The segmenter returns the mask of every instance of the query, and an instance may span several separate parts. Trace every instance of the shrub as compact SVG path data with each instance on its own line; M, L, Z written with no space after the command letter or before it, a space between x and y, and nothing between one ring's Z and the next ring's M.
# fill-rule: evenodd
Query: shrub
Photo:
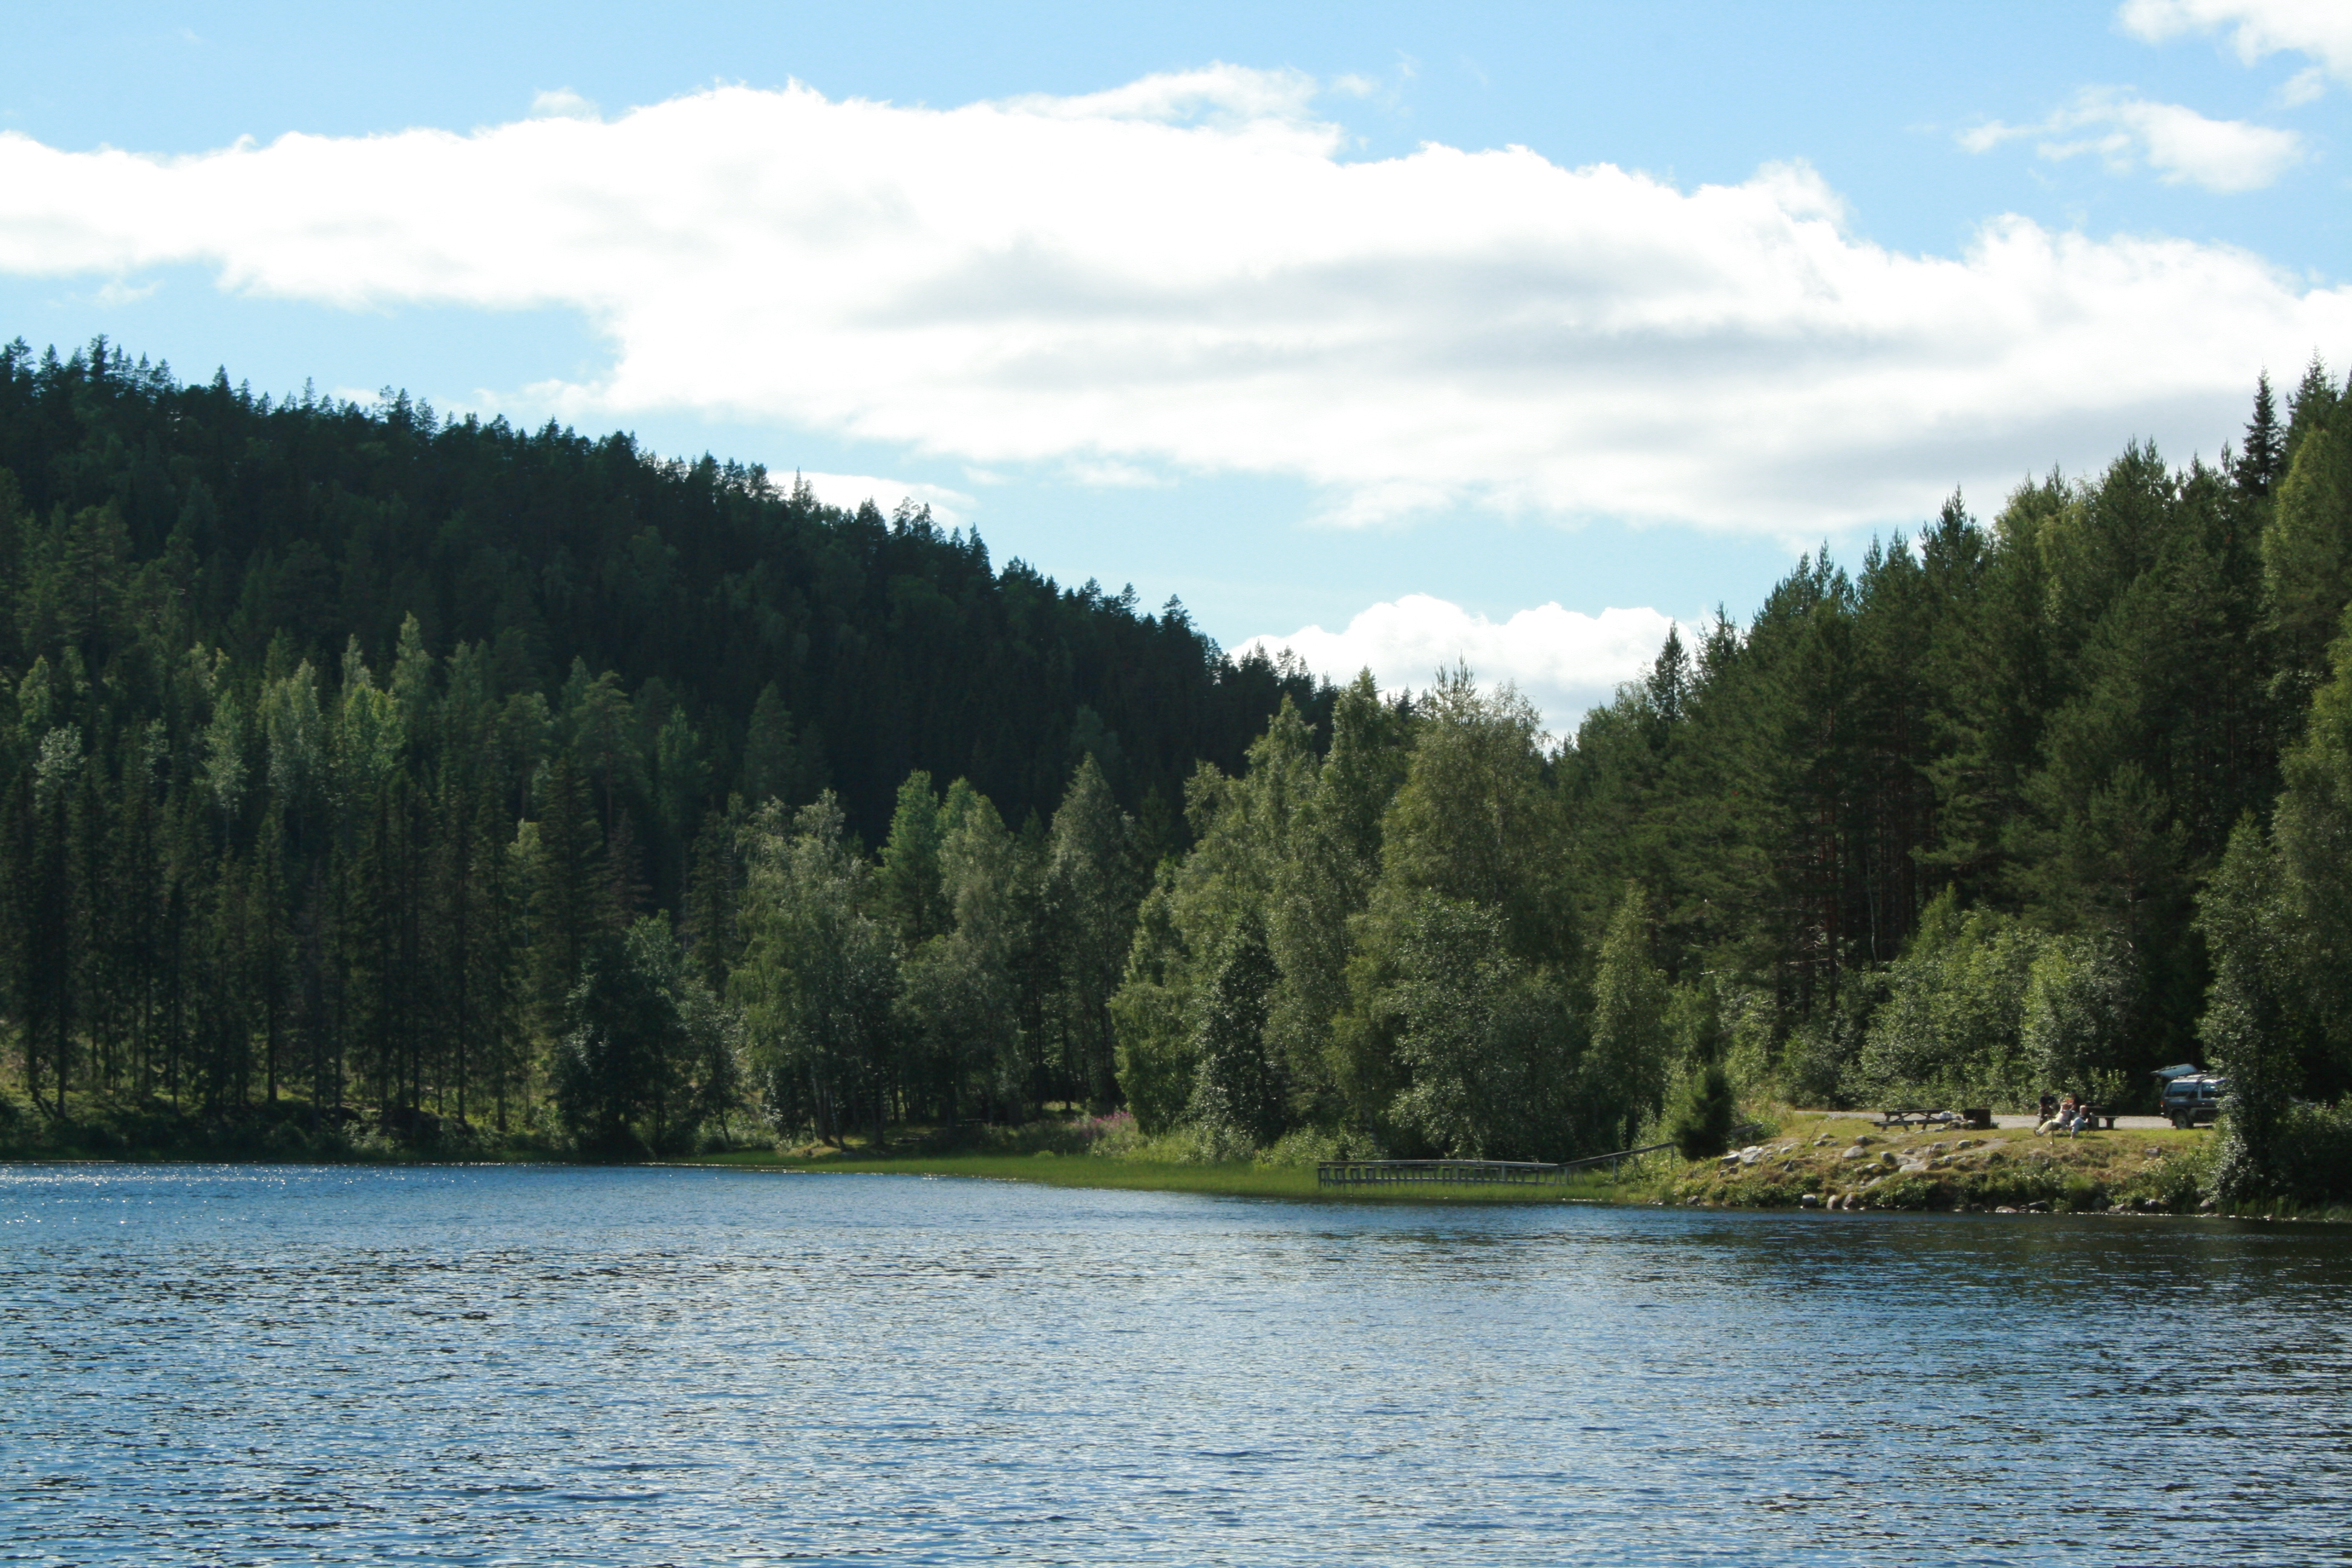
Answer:
M2292 1102L2281 1114L2273 1141L2277 1196L2309 1205L2352 1201L2352 1100L2333 1106Z
M1666 1135L1685 1160L1709 1159L1725 1152L1736 1118L1737 1109L1728 1077L1721 1064L1709 1061L1686 1079L1668 1116Z

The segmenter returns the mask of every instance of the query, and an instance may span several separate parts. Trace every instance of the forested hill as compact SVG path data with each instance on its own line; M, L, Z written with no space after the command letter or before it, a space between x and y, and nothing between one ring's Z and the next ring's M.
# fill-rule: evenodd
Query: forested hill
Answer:
M1175 1156L1348 1151L1551 1159L1728 1123L1729 1101L2023 1107L2047 1090L2145 1107L2151 1068L2205 1060L2234 1083L2218 1192L2352 1194L2352 405L2316 363L2280 409L2263 380L2237 452L2179 468L2136 444L2095 475L2023 484L1984 522L1955 499L1919 533L1874 544L1853 570L1807 558L1744 625L1720 619L1553 743L1525 699L1458 670L1410 700L1223 655L1181 616L1055 584L914 513L838 512L751 469L652 461L625 440L444 420L396 396L377 409L178 384L99 345L64 361L0 356L0 1016L24 1095L62 1127L82 1100L308 1121L289 1152L329 1150L355 1120L404 1143L488 1122L579 1152L684 1147L753 1111L778 1139L856 1139L1020 1120L1084 1101Z
M560 728L575 728L579 704L625 699L627 759L608 760L657 874L678 864L675 837L706 805L836 790L852 828L876 839L910 769L970 778L1014 823L1054 808L1080 754L1096 754L1120 800L1148 825L1177 832L1183 781L1202 758L1234 767L1285 693L1320 714L1330 694L1260 659L1227 660L1173 601L1158 616L1136 614L1132 595L1061 587L1017 560L996 571L976 534L938 529L925 512L840 511L752 467L656 460L622 434L593 441L567 430L447 420L401 395L373 409L306 395L276 403L226 379L188 384L101 342L64 359L15 343L1 352L0 579L12 613L0 617L0 663L13 689L37 660L99 684L124 718L167 715L173 670L197 646L226 656L226 684L245 696L308 661L332 688L352 642L373 668L389 671L410 617L419 647L437 658L461 648L487 700L540 693Z
M1251 1142L1322 1135L1392 1151L1549 1159L1729 1122L1727 1102L2028 1108L2044 1092L2150 1110L2155 1068L2208 1062L2233 1083L2221 1194L2352 1194L2352 397L2315 364L2280 409L2265 378L2235 452L2176 468L2137 443L2095 474L2024 483L1981 522L1956 497L1922 531L1877 542L1851 571L1822 555L1801 562L1743 625L1721 617L1690 646L1673 637L1651 668L1551 749L1524 700L1454 679L1420 696L1411 715L1383 714L1368 686L1342 692L1320 757L1299 721L1277 720L1241 775L1195 784L1196 845L1142 902L1118 1017L1123 1089L1145 1125Z

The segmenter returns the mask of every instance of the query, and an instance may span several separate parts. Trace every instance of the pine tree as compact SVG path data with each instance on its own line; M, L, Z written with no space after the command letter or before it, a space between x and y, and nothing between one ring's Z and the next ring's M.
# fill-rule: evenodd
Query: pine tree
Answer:
M945 931L949 916L941 880L940 854L943 826L940 801L933 792L929 773L919 770L909 773L899 788L897 806L883 850L877 881L879 898L903 944L911 950Z
M2276 699L2287 712L2300 711L2325 676L2326 653L2352 593L2352 421L2330 399L2326 412L2298 417L2299 429L2260 540L2270 628L2276 640L2280 684Z
M2304 439L2313 431L2330 421L2342 399L2320 358L2315 354L2305 369L2289 402L2289 416L2280 455L2282 468L2290 468Z
M2268 498L2284 469L2285 435L2278 421L2272 386L2265 371L2259 376L2252 416L2245 428L2242 446L2231 475L2242 491L2255 498Z
M1115 1037L1108 1006L1124 966L1134 912L1143 889L1132 847L1132 823L1118 807L1100 768L1090 753L1080 762L1053 823L1046 868L1063 1024L1067 1032L1067 1068L1074 1088L1101 1105L1117 1102Z
M543 1039L561 1037L568 1000L579 979L597 932L612 929L610 888L589 783L575 771L568 756L559 754L549 765L540 786L539 814L530 839L527 876L530 900L530 973L535 1020Z

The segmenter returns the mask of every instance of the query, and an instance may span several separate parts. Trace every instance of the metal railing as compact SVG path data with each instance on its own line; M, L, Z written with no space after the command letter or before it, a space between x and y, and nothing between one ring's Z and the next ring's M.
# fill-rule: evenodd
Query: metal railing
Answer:
M1565 1185L1571 1174L1606 1164L1613 1175L1620 1163L1672 1146L1662 1143L1557 1163L1483 1160L1358 1160L1320 1162L1318 1166L1318 1186L1340 1188L1407 1184L1544 1186Z
M1671 1142L1661 1142L1557 1163L1481 1160L1356 1160L1318 1162L1318 1186L1343 1188L1407 1184L1540 1186L1565 1186L1571 1174L1606 1165L1613 1178L1621 1163L1674 1147ZM1732 1141L1761 1131L1761 1124L1749 1122L1733 1130Z

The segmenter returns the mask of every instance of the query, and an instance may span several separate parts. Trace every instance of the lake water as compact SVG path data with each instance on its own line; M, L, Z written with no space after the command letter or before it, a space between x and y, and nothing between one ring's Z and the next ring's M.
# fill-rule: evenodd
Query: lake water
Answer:
M2352 1557L2352 1235L2336 1229L2195 1221L1291 1204L939 1180L685 1170L0 1167L0 1563L2326 1563Z

